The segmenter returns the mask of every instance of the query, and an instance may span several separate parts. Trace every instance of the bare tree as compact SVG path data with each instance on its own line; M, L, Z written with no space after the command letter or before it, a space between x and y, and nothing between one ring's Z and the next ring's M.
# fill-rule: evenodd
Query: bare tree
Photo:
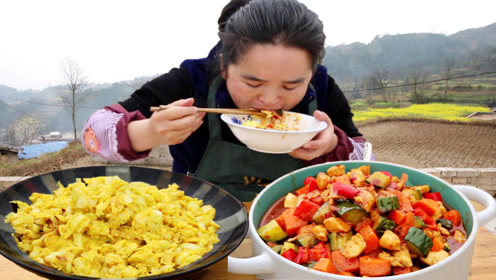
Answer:
M37 117L33 115L29 114L24 114L21 118L17 119L12 123L11 123L7 129L8 138L11 145L18 146L26 145L31 144L34 139L36 139L40 131L40 123Z
M413 98L412 98L415 103L422 103L424 98L425 81L426 81L428 76L428 72L424 70L417 63L410 68L410 70L407 75L407 82L412 84L413 88Z
M84 88L86 87L87 83L83 68L74 60L70 58L66 57L59 61L60 71L63 81L59 87L59 96L72 118L74 137L77 141L76 117L76 110L78 105L84 101L86 97L83 93Z
M455 65L455 61L454 58L446 58L444 63L445 69L446 78L445 83L444 102L448 101L447 100L448 87L448 83L450 78L450 73L452 69Z
M375 70L369 77L369 81L374 88L379 88L383 97L383 101L387 101L386 94L386 90L387 86L389 83L389 72L387 69L383 68L382 70Z

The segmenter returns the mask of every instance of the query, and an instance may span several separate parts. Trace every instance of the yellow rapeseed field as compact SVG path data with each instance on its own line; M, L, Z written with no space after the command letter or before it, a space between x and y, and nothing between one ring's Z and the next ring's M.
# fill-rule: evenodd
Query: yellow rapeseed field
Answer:
M466 122L472 120L466 117L475 112L490 112L490 108L479 106L460 105L437 103L431 103L429 104L415 104L409 107L403 108L389 108L379 109L369 108L365 111L353 111L354 115L354 121L357 122L370 120L394 118L411 119L429 119Z

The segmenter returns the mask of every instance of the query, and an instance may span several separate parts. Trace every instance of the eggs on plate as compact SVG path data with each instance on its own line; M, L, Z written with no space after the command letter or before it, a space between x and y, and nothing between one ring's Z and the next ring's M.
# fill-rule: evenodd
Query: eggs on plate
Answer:
M110 278L124 278L148 276L170 272L188 265L202 258L219 240L216 232L220 226L213 221L216 213L212 206L203 204L202 200L184 195L177 184L170 184L167 188L161 189L143 182L126 182L115 175L81 179L65 187L59 184L59 188L52 194L33 193L30 197L31 205L21 201L12 201L19 208L6 216L6 221L16 230L13 234L19 248L37 262L71 274L93 277Z

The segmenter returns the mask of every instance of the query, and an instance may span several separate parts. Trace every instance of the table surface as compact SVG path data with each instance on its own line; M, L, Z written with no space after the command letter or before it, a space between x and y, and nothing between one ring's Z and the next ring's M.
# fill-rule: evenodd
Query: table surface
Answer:
M480 226L478 230L476 238L471 268L471 274L468 280L496 279L496 236L484 226ZM254 280L257 278L253 275L233 274L227 272L227 258L224 259L215 264L196 275L190 277L190 279L201 280ZM45 279L22 268L0 255L0 279L17 280L43 280ZM230 255L239 258L252 257L251 239L245 239L235 251ZM476 205L476 209L481 208Z

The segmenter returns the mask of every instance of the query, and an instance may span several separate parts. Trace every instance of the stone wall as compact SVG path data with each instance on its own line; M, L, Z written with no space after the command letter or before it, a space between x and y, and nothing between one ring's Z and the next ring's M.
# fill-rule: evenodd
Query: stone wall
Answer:
M438 168L433 168L419 169L421 170L438 177L453 185L467 185L476 187L485 190L493 196L496 196L496 168L458 168L440 167ZM27 179L28 177L0 177L0 191L20 181ZM150 164L156 164L159 162L154 162L151 160ZM166 153L168 151L161 151Z
M467 185L476 187L484 190L491 194L494 197L496 197L496 168L459 168L440 167L434 168L419 169L428 173L438 177L449 183L453 185Z

